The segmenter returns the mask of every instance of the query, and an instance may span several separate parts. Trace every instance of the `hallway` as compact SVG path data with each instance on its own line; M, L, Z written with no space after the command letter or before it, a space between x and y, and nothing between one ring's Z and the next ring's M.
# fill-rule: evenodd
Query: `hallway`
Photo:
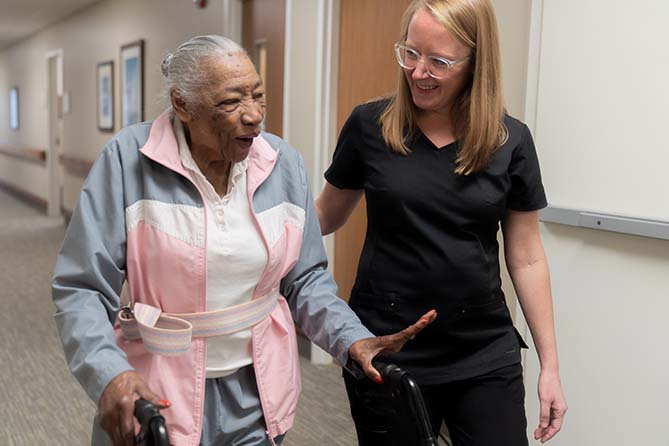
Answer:
M49 218L5 193L0 191L0 283L2 296L0 356L1 371L0 382L0 444L9 446L85 444L90 432L90 423L96 409L68 371L52 316L53 308L50 297L50 280L56 255L64 234L64 228L60 219Z
M0 349L0 446L64 446L89 444L91 425L95 407L68 371L52 315L54 309L51 301L50 282L56 255L64 234L64 227L60 219L49 218L0 190L0 283L2 298ZM349 414L339 366L314 366L302 358L303 391L298 410L296 426L288 433L284 446L351 446L355 444L355 433Z

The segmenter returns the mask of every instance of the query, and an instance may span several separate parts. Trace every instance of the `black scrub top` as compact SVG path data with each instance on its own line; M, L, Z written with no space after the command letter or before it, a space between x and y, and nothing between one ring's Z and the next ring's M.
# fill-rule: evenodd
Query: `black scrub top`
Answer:
M349 303L365 325L376 335L391 334L412 324L424 313L433 308L438 311L437 320L405 345L403 350L388 359L409 371L421 385L438 384L473 377L520 361L520 347L527 347L514 328L502 291L497 238L499 224L507 209L522 211L536 210L547 206L535 148L528 127L510 116L505 117L509 138L493 155L487 169L466 176L454 174L457 142L438 148L418 129L408 145L412 152L407 156L393 152L383 141L379 119L388 102L381 100L356 107L341 131L331 165L325 173L326 180L339 189L364 189L367 206L368 227L354 286Z

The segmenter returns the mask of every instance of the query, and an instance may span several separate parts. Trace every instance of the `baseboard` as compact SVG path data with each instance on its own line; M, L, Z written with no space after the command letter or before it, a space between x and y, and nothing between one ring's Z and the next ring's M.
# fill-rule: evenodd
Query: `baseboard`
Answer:
M13 184L4 181L0 179L0 188L6 192L38 210L46 214L48 205L47 200L35 195L32 193Z

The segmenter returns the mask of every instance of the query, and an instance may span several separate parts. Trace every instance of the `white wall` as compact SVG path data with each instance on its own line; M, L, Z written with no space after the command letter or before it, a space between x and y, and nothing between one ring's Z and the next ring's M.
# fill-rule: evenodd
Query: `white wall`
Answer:
M669 395L669 349L665 346L669 340L669 324L664 320L669 312L669 242L665 241L551 224L541 224L542 237L551 270L561 374L569 408L563 430L550 444L556 446L628 444L650 446L669 445L666 434L666 399ZM536 90L533 86L539 56L535 51L540 32L541 21L530 22L531 15L538 13L535 0L493 0L500 26L507 106L510 113L532 124L534 117L532 113L536 105ZM519 310L517 322L532 346L524 358L529 439L538 423L539 406L536 388L539 370L537 356ZM507 277L505 291L509 297L514 296ZM575 181L568 173L562 181ZM588 188L587 182L581 180L579 187Z
M634 2L627 0L544 0L541 24L540 53L541 60L538 78L535 136L541 141L542 157L545 161L544 183L551 191L551 206L578 209L669 222L669 196L666 181L666 167L669 163L666 132L669 103L669 53L667 46L669 39L669 1L645 0ZM565 172L575 178L587 179L588 187L582 187L582 181L563 181ZM565 34L565 23L569 23L569 32Z
M669 325L666 320L669 313L669 242L632 236L551 224L545 224L542 233L551 268L562 380L570 407L564 428L552 445L585 445L592 446L625 445L666 446L669 442L666 435L667 419L666 401L669 396L669 348ZM539 409L536 397L536 384L540 367L533 352L526 359L526 383L529 428L537 427Z
M551 444L600 446L618 444L665 446L669 443L666 432L667 422L666 400L669 395L669 325L665 320L669 310L669 241L542 223L542 233L552 275L556 325L560 358L560 369L568 403L570 407L563 430ZM542 23L554 19L554 15L541 17L541 3L562 7L556 0L532 0L533 23L531 37L527 104L528 120L534 121L532 114L537 104L536 80L540 64L555 66L556 60L548 60L536 51L542 39ZM539 369L535 353L526 355L526 383L529 432L537 425L539 409L536 397L536 385ZM626 2L616 2L634 11L625 17L626 29L619 34L640 32L648 20L626 20L635 15L651 14L650 6L660 3L640 2L644 7ZM599 4L598 20L608 23L620 19L609 14L620 14L620 10L597 1L587 0L578 4L579 8L593 8ZM557 176L561 182L577 184L584 193L592 192L595 187L587 178L573 176L568 165ZM629 165L625 174L628 181L648 184L647 172ZM631 138L634 130L624 126L608 126L607 131L625 138ZM632 109L616 91L611 91L622 109ZM559 35L563 30L562 21L551 26ZM536 138L541 161L542 134ZM586 72L581 75L592 77L594 73ZM546 191L551 202L551 188ZM607 165L597 164L596 168L601 169ZM579 66L564 69L583 69Z

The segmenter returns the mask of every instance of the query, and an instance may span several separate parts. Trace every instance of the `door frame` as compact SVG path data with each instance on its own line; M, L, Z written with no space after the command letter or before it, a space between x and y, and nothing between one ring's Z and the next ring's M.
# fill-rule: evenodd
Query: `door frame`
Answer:
M325 183L323 175L330 163L330 154L336 142L337 134L337 108L339 45L340 4L339 0L318 0L318 13L317 46L320 50L315 58L317 75L315 89L315 119L313 171L310 187L315 198L319 194ZM334 234L325 237L323 241L329 261L328 266L330 273L334 275L334 267L335 263ZM311 364L329 364L332 360L331 356L317 346L312 343L311 356ZM287 59L285 65L288 69L291 65ZM286 0L290 3L294 0Z
M59 160L62 147L63 95L63 48L48 51L45 56L47 76L47 118L48 132L47 156L46 156L48 176L47 207L47 216L54 217L62 215L62 202L63 174ZM50 101L53 96L51 89L51 77L50 62L55 59L56 70L55 95L57 99L55 104ZM55 118L55 129L52 124L52 118ZM55 143L57 138L60 143Z
M325 183L322 173L329 167L331 152L337 140L337 108L339 48L340 0L286 0L286 8L284 67L283 138L289 140L291 136L291 101L293 97L291 90L291 73L294 60L292 36L293 26L293 11L298 8L301 1L317 1L316 32L316 52L313 56L315 67L315 90L313 110L314 121L313 146L313 161L309 168L312 174L310 187L314 196L318 195ZM326 252L332 266L334 262L334 250L333 235L325 237Z
M337 133L337 85L339 50L338 46L340 0L285 0L284 73L282 138L294 144L299 141L298 148L305 151L306 166L310 174L310 186L313 196L317 196L325 183L323 173L330 163L330 155L336 141ZM299 83L300 72L292 70L306 57L314 64L306 68L309 81L313 80L313 86L306 90L299 90L304 84ZM311 342L310 361L314 364L330 364L333 358ZM331 234L324 239L331 274L334 266L334 239ZM307 107L307 112L301 117L309 122L296 122L294 116L291 121L291 113L297 107ZM315 45L301 46L299 40L307 36L314 39ZM297 16L309 14L309 20L305 23L304 17L298 20Z

